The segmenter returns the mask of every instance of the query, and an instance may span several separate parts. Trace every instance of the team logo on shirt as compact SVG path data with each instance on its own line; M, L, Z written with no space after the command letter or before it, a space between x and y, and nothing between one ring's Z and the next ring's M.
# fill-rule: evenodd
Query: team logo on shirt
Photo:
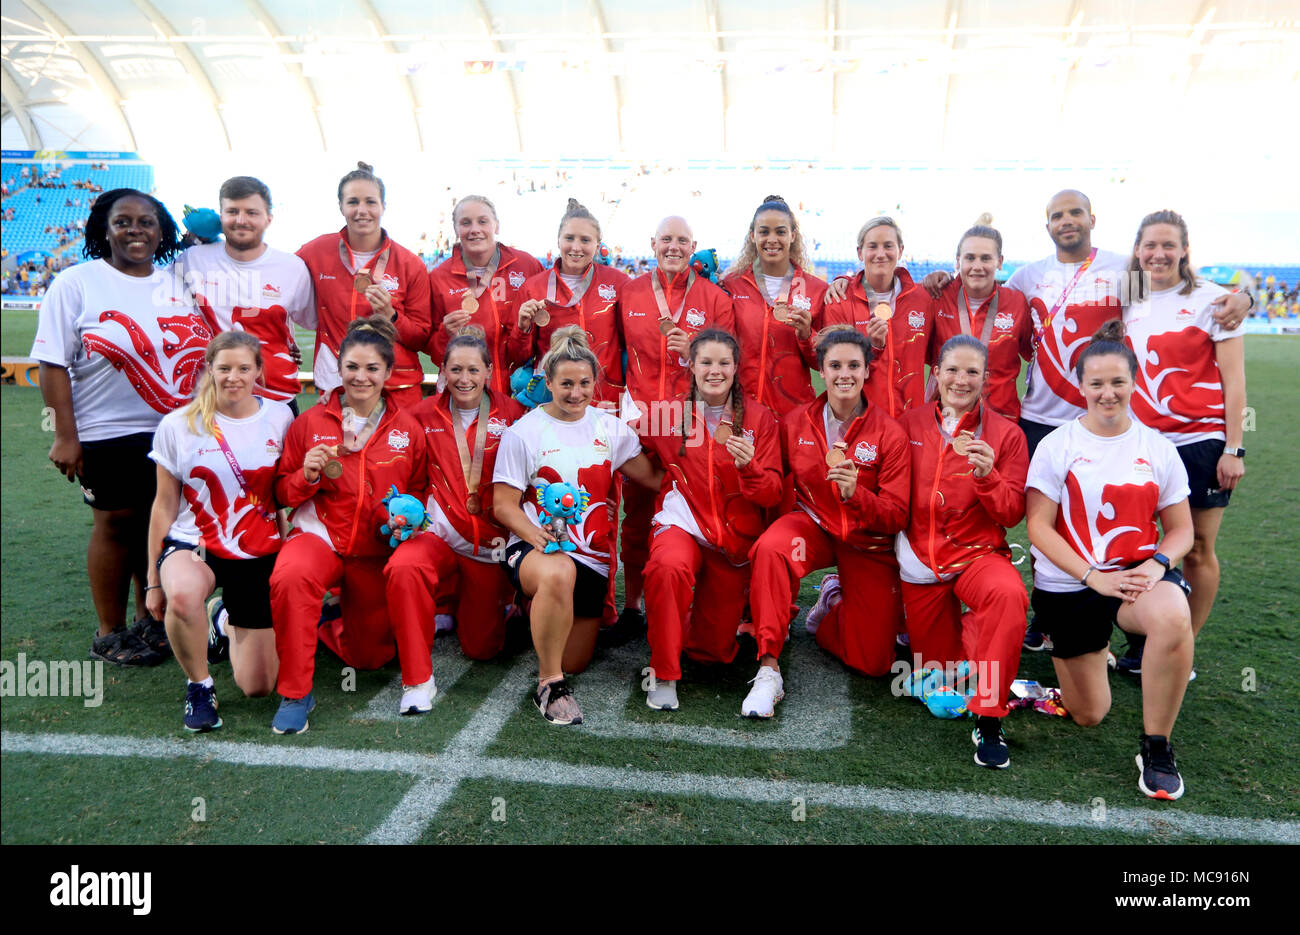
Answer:
M617 297L617 288L612 284L601 284L598 288L598 294L602 300L609 301L614 301Z
M1014 317L1011 313L1005 312L1000 312L995 316L994 323L994 328L998 330L1007 331L1011 330L1014 325Z
M262 292L264 296L279 297L281 294L281 290L273 284L268 283L263 285Z
M601 449L608 450L610 445L603 439L598 437L593 440L592 445L594 449Z
M1153 475L1153 468L1149 461L1140 457L1134 460L1133 467L1134 471L1138 473L1143 473Z
M386 272L382 277L382 284L384 289L389 292L394 292L400 290L400 283L397 277Z
M409 433L393 429L388 436L388 443L391 448L396 451L406 450L410 443Z
M508 276L510 287L513 289L518 289L524 284L526 277L521 271L511 271Z
M865 464L868 464L875 461L877 457L878 451L877 447L865 441L861 441L854 450L854 455L855 459Z
M802 437L800 437L797 442L797 445L802 446L814 446L815 448L814 442L808 440Z
M807 311L811 309L811 299L805 295L796 295L790 298L790 305L803 311Z
M755 434L753 430L748 428L742 429L742 432L744 439L752 444L755 440Z
M501 435L507 427L505 420L498 417L491 417L488 422L488 434L497 437Z
M705 323L705 315L697 308L693 307L687 310L685 317L686 323L693 328L701 328Z
M275 439L268 438L266 442L266 450L268 454L278 455L281 450L281 445Z
M1183 308L1178 311L1176 318L1179 321L1186 321L1195 318L1195 312L1189 309Z
M313 444L324 443L337 443L338 439L334 434L327 434L323 435L319 434L314 434L312 437Z
M918 310L911 310L908 316L908 324L913 329L918 330L924 327L925 321L924 313Z

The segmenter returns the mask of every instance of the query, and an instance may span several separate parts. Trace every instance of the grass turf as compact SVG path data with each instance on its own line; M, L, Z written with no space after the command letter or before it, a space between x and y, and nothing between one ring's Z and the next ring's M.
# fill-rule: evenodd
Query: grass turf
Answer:
M1086 806L1099 796L1113 807L1293 821L1300 817L1300 781L1292 721L1300 703L1296 680L1297 563L1293 541L1300 487L1293 470L1297 346L1288 338L1247 338L1248 381L1255 414L1246 479L1226 517L1218 546L1224 577L1215 612L1197 647L1198 680L1190 686L1174 739L1189 794L1173 806L1147 802L1135 789L1133 758L1141 725L1138 685L1113 677L1113 711L1101 727L1088 730L1031 712L1016 712L1007 724L1013 766L1006 772L979 770L971 763L970 722L942 722L890 694L888 681L832 673L847 682L851 733L847 744L833 749L774 749L602 736L545 726L524 699L526 680L486 756L755 779L992 794ZM280 768L5 753L2 842L115 840L119 842L359 840L382 820L412 779L383 773L335 774ZM809 807L807 823L792 822L789 808L717 799L536 786L493 779L466 779L419 840L694 841L1054 841L1062 843L1162 840L1164 835L1132 836L1106 831ZM94 617L83 574L90 512L44 457L51 437L41 430L39 393L6 386L0 392L2 615L0 659L84 659ZM224 720L219 740L435 755L467 724L516 659L471 666L429 717L397 722L355 718L397 670L357 674L356 691L344 691L339 661L323 652L318 656L318 707L306 736L276 739L268 731L274 700L240 698L225 667L216 670ZM107 667L104 705L85 709L79 699L5 698L2 719L4 731L181 738L182 677L172 663L147 672ZM684 709L668 719L644 708L637 666L618 661L627 691L619 716L632 725L672 724L733 729L758 739L780 728L778 723L751 723L736 717L754 663L743 658L718 670L689 666L681 690ZM116 821L111 836L98 829L106 788L126 788L136 800L166 803L166 821ZM796 648L784 668L791 686L808 675L816 649L796 624ZM1021 675L1055 683L1049 658L1025 653ZM209 793L209 827L189 828L190 800ZM507 801L507 823L492 822L486 803L498 795ZM812 604L819 573L804 582L799 604ZM1243 690L1247 669L1254 672L1255 691ZM1026 545L1023 525L1009 536ZM792 717L791 698L777 719Z

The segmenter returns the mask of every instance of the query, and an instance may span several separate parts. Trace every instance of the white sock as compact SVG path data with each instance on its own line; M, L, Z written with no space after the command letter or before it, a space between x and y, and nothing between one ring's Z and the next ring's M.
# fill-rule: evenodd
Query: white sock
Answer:
M210 674L207 678L199 682L188 681L188 684L196 684L201 685L207 688L212 688L214 685L214 681Z

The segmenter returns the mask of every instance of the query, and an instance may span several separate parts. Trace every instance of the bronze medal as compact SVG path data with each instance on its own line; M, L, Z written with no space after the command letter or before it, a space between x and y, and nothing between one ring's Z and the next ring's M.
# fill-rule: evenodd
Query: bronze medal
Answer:
M847 458L846 450L848 446L843 442L836 442L827 452L825 459L828 466L833 467L844 462Z
M773 307L773 316L779 322L786 323L789 319L790 308L788 304L784 302L778 302Z
M677 327L675 323L670 317L661 317L659 320L659 329L662 335L667 335Z
M964 456L968 454L969 446L969 442L974 438L973 433L967 430L964 430L952 439L952 449L959 455Z
M340 477L343 471L342 463L336 459L330 459L323 468L323 474L330 479L336 479Z
M887 303L881 302L874 307L872 313L875 318L882 321L890 321L893 316L893 308Z
M475 313L479 307L479 302L471 290L467 290L462 297L461 308L462 310L471 314Z
M533 322L540 327L544 327L550 323L551 319L550 312L544 304L533 313Z
M482 509L481 498L477 492L470 492L466 498L466 508L470 515L475 516L479 515Z
M724 445L733 433L732 423L725 421L720 421L713 434L713 438L719 445Z
M356 273L354 280L354 285L357 292L364 294L372 283L372 280L369 271L363 270Z

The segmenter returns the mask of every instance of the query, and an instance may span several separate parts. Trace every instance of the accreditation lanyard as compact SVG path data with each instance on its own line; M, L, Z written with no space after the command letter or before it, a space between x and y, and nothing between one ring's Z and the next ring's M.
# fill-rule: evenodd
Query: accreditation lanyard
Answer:
M474 452L471 460L467 440L467 427L462 427L459 415L455 410L451 414L453 432L467 488L467 507L473 501L477 501L477 492L481 481L490 407L489 395L485 387L482 395L476 419L476 435ZM471 513L477 511L470 506Z
M357 269L355 255L345 234L340 234L339 255L344 267L354 274L354 288L351 293L349 307L349 322L357 317L357 297L364 294L369 284L377 282L382 285L383 277L389 257L391 247L386 234L383 234L382 247L363 269Z
M241 491L245 497L255 508L260 516L264 519L270 520L274 518L274 514L263 505L257 496L250 491L242 470L220 427L214 423L212 432L233 472Z
M987 350L994 322L997 314L999 298L996 285L981 331L980 341ZM971 323L969 299L963 289L959 289L958 308L962 333L968 336L973 336L973 331Z
M1083 274L1092 264L1098 253L1098 248L1093 247L1090 251L1089 255L1082 263L1056 302L1043 320L1036 333L1039 337L1049 329L1051 322L1055 315L1066 303L1069 296Z

